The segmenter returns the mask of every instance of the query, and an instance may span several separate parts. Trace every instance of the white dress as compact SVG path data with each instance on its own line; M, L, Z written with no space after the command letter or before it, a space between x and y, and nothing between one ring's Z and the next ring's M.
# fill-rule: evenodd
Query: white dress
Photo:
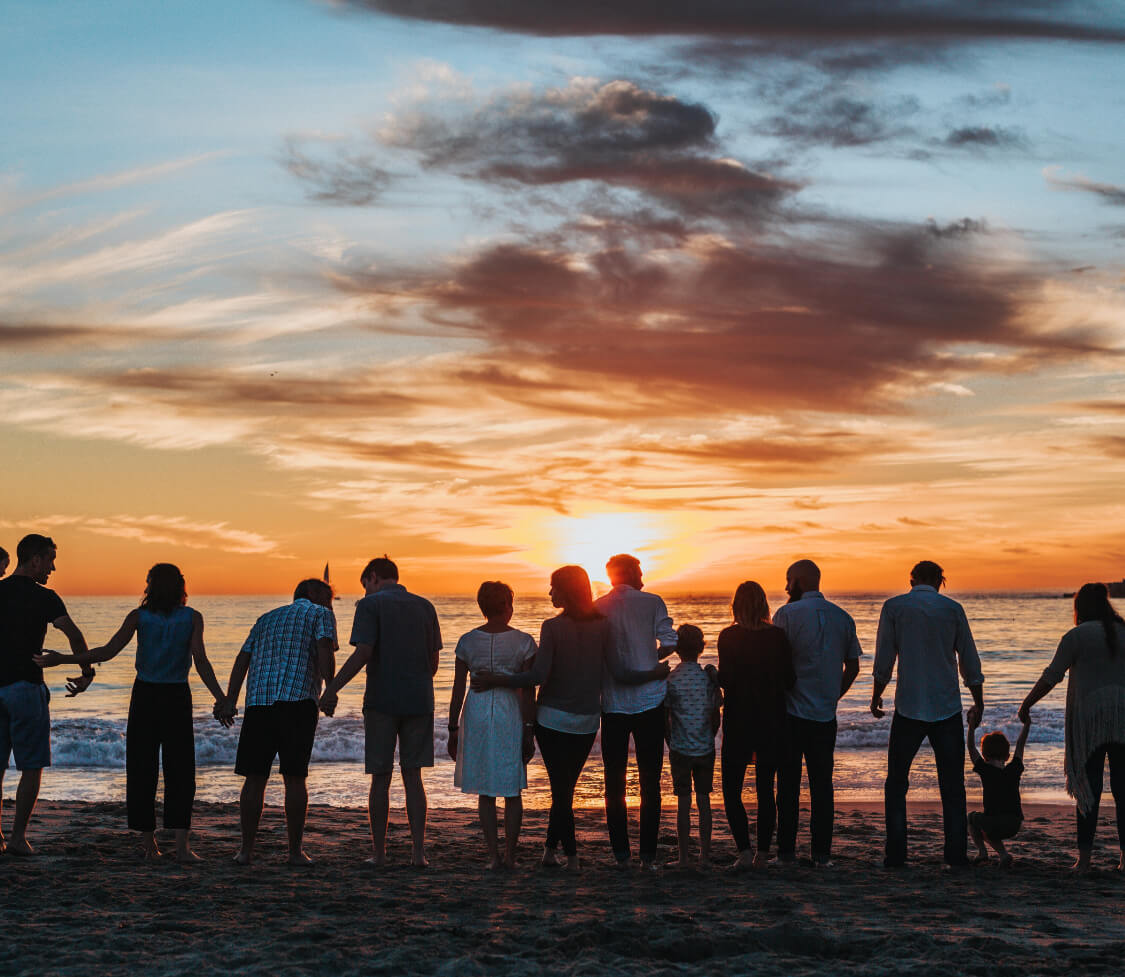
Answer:
M463 793L499 797L516 797L527 785L525 766L522 759L522 718L520 692L514 689L497 688L484 692L468 691L459 722L460 729L454 783ZM481 670L513 675L524 670L525 664L535 656L537 649L534 639L528 634L518 630L490 633L477 629L464 634L457 643L455 657L467 665L471 676Z

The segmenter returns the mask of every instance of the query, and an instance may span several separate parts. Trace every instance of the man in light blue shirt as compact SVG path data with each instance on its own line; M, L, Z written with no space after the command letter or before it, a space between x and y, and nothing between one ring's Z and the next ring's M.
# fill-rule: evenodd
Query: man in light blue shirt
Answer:
M778 861L793 862L799 823L799 793L803 758L809 782L811 853L814 865L830 866L834 814L833 767L837 727L836 714L837 701L848 691L859 672L860 648L853 619L840 607L826 600L820 591L820 569L810 560L800 560L788 568L785 584L791 601L776 610L772 623L784 631L792 649L796 682L788 694L785 741L778 771Z
M924 739L929 739L934 753L943 812L946 863L956 867L967 863L967 822L964 773L965 741L957 671L972 694L977 723L983 713L981 662L962 606L937 592L946 581L941 566L931 561L921 561L911 570L911 591L885 601L879 622L873 671L872 715L883 717L882 696L898 661L898 675L888 751L888 773L885 785L886 867L905 865L907 850L906 795L911 764Z

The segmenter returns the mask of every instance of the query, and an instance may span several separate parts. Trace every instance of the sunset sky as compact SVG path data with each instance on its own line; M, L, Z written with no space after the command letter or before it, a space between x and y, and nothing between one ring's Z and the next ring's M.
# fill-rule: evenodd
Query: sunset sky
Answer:
M334 583L350 593L367 558L390 553L410 588L433 594L470 591L486 577L539 593L552 567L577 560L598 576L608 554L631 549L665 592L725 592L749 576L777 591L789 561L809 555L825 568L824 591L901 588L915 559L943 563L952 589L1060 589L1125 576L1125 14L1122 4L1000 0L626 0L442 0L5 3L0 43L0 546L39 530L60 543L56 587L63 593L137 593L152 562L180 563L194 592L280 592L332 561Z

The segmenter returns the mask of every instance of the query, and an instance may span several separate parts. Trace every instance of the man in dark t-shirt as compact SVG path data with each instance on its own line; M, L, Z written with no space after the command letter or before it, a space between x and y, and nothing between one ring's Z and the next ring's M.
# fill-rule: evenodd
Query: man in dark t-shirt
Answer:
M17 567L11 576L0 581L0 807L2 803L2 781L12 752L20 775L11 843L6 846L0 830L0 849L17 856L34 854L26 839L26 829L38 796L43 768L50 765L50 737L49 694L35 657L42 652L48 624L64 632L74 653L87 652L86 642L56 593L44 586L54 568L56 548L51 538L32 533L21 540L17 548ZM82 676L67 680L68 695L77 695L88 687L95 671L89 666L84 666Z

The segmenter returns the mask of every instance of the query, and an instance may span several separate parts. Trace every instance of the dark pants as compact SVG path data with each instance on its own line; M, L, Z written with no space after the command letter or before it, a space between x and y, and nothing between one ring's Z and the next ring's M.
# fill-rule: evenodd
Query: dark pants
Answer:
M159 769L162 760L164 779L163 825L167 829L189 829L196 786L191 692L188 683L163 684L149 683L137 679L133 688L129 712L126 738L127 802L128 824L132 830L152 831L156 828L155 799Z
M561 843L564 853L569 856L577 854L573 802L576 785L597 734L573 734L552 729L536 724L535 735L549 778L552 798L545 847L553 851Z
M837 721L820 722L787 715L781 761L778 768L778 855L783 858L792 858L795 854L799 820L799 794L803 759L808 778L811 813L811 852L814 862L826 861L830 858L834 816L833 766Z
M725 736L721 764L722 791L725 813L732 836L740 853L750 848L748 820L742 796L749 755L754 754L755 787L757 802L756 835L758 851L764 853L770 851L776 820L777 810L774 785L778 766L774 746L751 749L729 749Z
M657 848L661 808L661 777L664 754L665 709L661 706L636 714L602 713L601 746L604 771L606 819L613 853L620 862L630 857L626 800L626 775L629 737L633 738L640 790L640 826L639 853L642 861L654 861Z
M934 752L943 816L944 840L944 861L950 865L963 865L967 863L968 834L965 787L965 738L961 712L935 723L907 718L896 711L892 720L888 751L888 774L885 782L886 864L892 866L904 865L907 854L907 818L906 797L909 786L910 767L923 741L928 739Z
M1093 808L1088 814L1077 813L1077 843L1080 848L1092 848L1096 831L1101 797L1104 783L1104 767L1107 756L1110 768L1110 785L1115 804L1118 836L1121 849L1125 852L1125 759L1125 745L1115 743L1103 745L1094 750L1086 764L1086 771L1093 796Z

